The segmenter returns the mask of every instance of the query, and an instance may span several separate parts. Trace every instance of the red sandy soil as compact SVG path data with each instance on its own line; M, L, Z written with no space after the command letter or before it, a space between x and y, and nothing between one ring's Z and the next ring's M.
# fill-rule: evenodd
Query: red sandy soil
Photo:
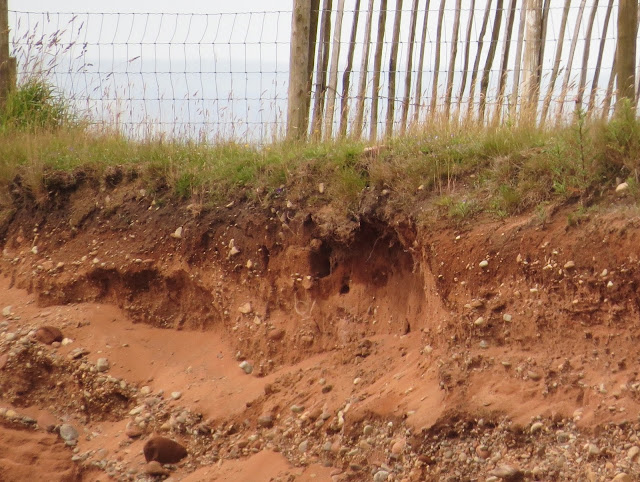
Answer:
M372 190L365 194L358 215L342 216L328 204L305 208L305 199L288 200L286 191L259 204L238 200L230 207L172 203L146 193L137 180L108 184L86 180L60 183L43 203L18 190L14 194L14 209L0 228L0 309L8 307L0 323L0 392L0 480L149 480L141 447L156 432L184 444L190 455L180 463L168 466L171 480L297 480L613 480L640 479L637 455L640 390L638 372L640 228L637 208L617 198L573 223L566 222L574 207L549 208L546 213L501 220L481 217L459 226L442 219L419 225ZM67 447L58 434L41 429L43 414L60 424L71 423L79 433L76 447ZM35 341L34 330L43 325L58 327L70 343L52 347ZM129 437L124 430L129 422L140 427L141 436ZM106 358L111 366L102 374L95 369L98 358ZM88 353L72 361L67 355L79 347ZM238 365L246 359L254 370L248 375ZM495 471L507 465L516 470L511 476Z

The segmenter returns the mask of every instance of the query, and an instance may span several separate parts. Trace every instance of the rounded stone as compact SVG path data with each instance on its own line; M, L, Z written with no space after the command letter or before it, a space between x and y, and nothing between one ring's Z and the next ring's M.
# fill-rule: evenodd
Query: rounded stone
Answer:
M147 462L156 461L162 464L170 464L178 462L187 456L187 450L182 444L165 437L157 436L148 440L143 447L143 452Z
M247 374L251 374L253 371L253 366L246 360L239 364L239 367Z
M384 470L380 470L375 473L373 480L375 482L383 482L387 480L389 476L389 472Z
M59 431L60 436L65 442L69 442L77 440L79 435L76 429L72 425L68 424L61 424Z
M58 328L51 326L42 326L35 332L35 339L42 343L49 345L55 342L62 342L63 338L62 332Z
M96 370L99 372L103 372L107 371L110 367L110 364L107 358L99 358L96 363Z
M160 462L154 460L147 463L144 467L144 473L148 475L157 476L165 476L170 474L169 470L165 469Z

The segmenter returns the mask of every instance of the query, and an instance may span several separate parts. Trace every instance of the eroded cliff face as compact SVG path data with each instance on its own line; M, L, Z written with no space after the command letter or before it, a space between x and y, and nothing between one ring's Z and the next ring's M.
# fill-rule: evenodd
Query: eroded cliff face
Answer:
M3 250L1 271L0 406L12 411L2 422L10 437L21 437L54 447L41 455L51 461L61 457L58 480L137 479L146 469L141 446L155 432L183 443L190 456L169 468L173 477L189 480L289 479L386 480L467 480L504 479L609 480L619 472L640 477L636 456L640 383L637 379L639 230L636 208L596 212L571 227L563 210L500 221L485 217L457 226L439 218L418 221L373 189L364 192L358 209L347 214L326 201L288 200L286 188L258 199L228 199L218 206L176 201L148 190L134 177L108 181L85 175L53 182L45 199L37 199L13 185L13 206L0 218ZM79 431L76 454L39 428L42 415ZM59 327L67 341L44 345L35 334L41 326ZM37 474L44 466L16 462L14 474Z

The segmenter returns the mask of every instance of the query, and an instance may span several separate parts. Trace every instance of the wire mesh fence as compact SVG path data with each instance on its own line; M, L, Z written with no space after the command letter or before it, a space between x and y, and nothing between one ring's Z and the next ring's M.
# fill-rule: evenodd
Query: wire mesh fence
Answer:
M309 132L327 137L339 134L378 136L404 130L411 122L420 123L438 114L452 121L509 122L521 113L534 77L534 114L538 121L563 118L580 109L599 115L608 115L615 95L614 82L617 0L540 1L539 29L530 31L531 15L522 0L394 0L338 0L338 7L324 0L318 9L313 54ZM232 139L267 141L284 136L290 63L291 11L174 14L42 13L11 10L12 50L18 60L19 78L46 76L93 124L117 128L131 137L166 136L203 140ZM531 45L537 41L538 63L531 63Z
M164 136L211 140L223 138L265 139L279 135L286 112L290 13L277 11L228 14L184 14L40 13L13 11L13 51L19 66L19 81L34 76L48 78L92 123L116 128L133 137Z

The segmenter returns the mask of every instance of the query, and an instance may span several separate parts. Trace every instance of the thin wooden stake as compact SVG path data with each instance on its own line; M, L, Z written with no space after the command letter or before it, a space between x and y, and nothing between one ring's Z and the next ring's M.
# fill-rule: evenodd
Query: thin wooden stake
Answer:
M16 59L10 56L9 43L8 5L8 0L0 0L0 107L3 107L11 90L15 88L16 82Z
M503 6L503 0L497 0L496 11L492 32L490 45L487 57L483 71L483 75L481 81L481 88L479 112L480 118L483 122L485 114L487 93L488 89L490 72L495 56L501 25Z
M524 36L526 24L526 15L527 11L526 4L527 0L523 0L521 7L519 19L518 39L514 63L514 77L510 104L510 116L514 119L516 114L519 103L519 95L520 81L522 66L522 57L524 40Z
M405 80L405 87L400 124L401 134L402 135L406 132L408 116L410 96L411 92L412 65L416 31L419 0L413 0L413 4L411 13L410 28L408 43L408 49Z
M478 44L478 48L474 62L471 79L467 116L469 120L473 117L474 106L473 106L475 94L475 88L482 51L483 47L484 37L486 33L492 0L488 0L486 4L481 30L479 34Z
M583 56L580 80L575 104L576 112L582 111L583 107L583 100L586 83L588 63L590 53L590 49L593 26L598 6L598 0L594 0L590 16L588 22L584 47L583 52Z
M322 123L324 108L326 85L326 79L329 56L329 45L331 25L331 18L332 0L324 0L320 23L320 32L322 36L322 40L318 45L318 52L316 69L316 84L314 102L314 109L311 130L311 136L315 139L321 139Z
M445 118L449 119L455 71L455 62L457 54L460 18L461 4L461 0L456 0L455 14L454 16L452 37L448 71L447 84L445 99Z
M608 28L613 7L614 0L609 0L605 16L597 60L592 82L592 86L587 110L587 114L591 116L595 107L595 102L597 94L600 72L602 63Z
M424 61L426 42L426 35L428 23L428 19L430 4L430 0L427 0L425 5L423 25L422 28L420 49L416 83L414 106L414 114L413 123L417 124L419 120L422 94L422 84Z
M338 0L338 4L333 35L333 41L327 98L325 118L324 135L325 140L331 139L334 117L337 88L338 64L340 53L340 43L345 0Z
M341 111L339 133L340 137L344 137L346 135L348 120L349 94L350 78L353 64L353 60L356 42L356 38L360 8L361 0L356 0L354 12L349 47L347 58L347 64L344 71L342 81Z
M514 23L515 18L516 4L517 0L511 0L509 6L506 31L506 35L503 47L499 81L498 90L498 96L493 121L495 124L499 124L501 116L502 107L504 99L504 94L508 72L507 70Z
M470 53L471 37L473 22L475 7L475 0L471 0L467 25L465 41L464 57L462 69L462 76L459 93L457 101L457 109L456 118L459 118L460 111L463 97L466 86L468 74L469 59Z
M539 89L540 56L542 33L542 0L526 0L527 15L526 20L525 43L523 66L523 98L521 102L521 120L527 122L534 123L536 118L537 108L536 100Z
M565 34L569 10L570 8L571 0L565 0L559 33L558 41L556 43L556 52L549 85L543 104L541 116L541 126L545 123L549 109L556 81L559 73L559 69L563 48Z
M379 94L379 87L381 73L382 55L384 35L386 24L387 0L381 0L378 24L377 38L376 43L376 49L374 57L374 65L372 91L371 114L370 139L372 141L377 141L377 135L378 110Z
M635 99L635 75L638 10L638 4L637 0L620 0L619 6L617 23L618 39L617 84L617 97L616 108L618 108L625 99L629 100L633 102Z
M308 52L307 56L308 60L307 81L307 85L306 92L309 94L306 96L305 103L306 126L305 137L307 133L309 123L311 103L311 95L313 88L313 79L315 63L315 55L317 43L319 11L320 0L310 0L310 26L309 33Z
M397 56L399 40L400 29L402 10L402 0L396 0L396 7L392 39L389 66L388 102L385 135L388 137L392 136L393 132L393 125L395 110L395 92L396 76Z
M562 115L565 101L569 87L569 83L573 61L577 43L579 36L580 28L586 3L586 0L581 0L577 18L576 25L570 48L569 57L567 60L565 73L563 81L562 88L560 95L558 111L557 118L558 116L558 122L562 119Z
M357 99L355 120L352 135L356 138L360 138L362 134L364 119L364 111L366 90L368 62L370 49L372 22L374 0L370 0L365 23L365 30L364 49L361 64Z
M436 38L436 43L435 48L436 48L433 72L433 80L431 97L430 108L430 115L433 119L436 113L438 90L438 81L440 65L441 48L442 30L444 13L446 0L441 0L440 9L439 8Z

